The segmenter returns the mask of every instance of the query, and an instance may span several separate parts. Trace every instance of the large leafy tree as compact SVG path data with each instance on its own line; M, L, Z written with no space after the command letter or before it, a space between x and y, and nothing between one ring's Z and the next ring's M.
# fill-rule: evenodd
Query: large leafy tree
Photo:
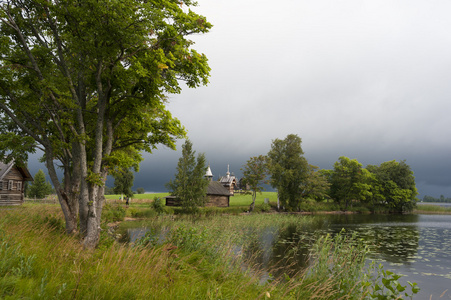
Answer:
M113 176L115 180L114 181L114 193L117 194L123 194L127 197L132 197L133 195L132 188L134 179L134 175L132 171L129 169L125 169L114 174Z
M416 203L416 197L418 194L413 173L409 165L407 165L405 161L398 162L396 160L385 162L379 166L373 165L368 165L367 168L373 175L373 189L377 191L373 193L373 197L378 197L373 201L387 207L390 211L397 212L402 212L411 211L414 207Z
M313 199L317 201L321 201L330 198L328 194L330 187L327 177L323 172L319 172L319 167L315 166L309 164L308 172L305 181L301 183L301 197L304 199Z
M35 198L42 199L51 194L53 189L51 185L46 179L43 170L39 169L37 173L35 174L33 182L29 185L28 189L28 193L27 196L31 198Z
M182 155L178 162L177 169L174 180L169 181L166 185L172 196L176 196L181 202L183 208L188 211L195 212L199 206L205 206L207 188L209 183L209 182L205 176L207 169L205 154L201 153L195 158L195 152L192 147L192 143L188 138L182 146Z
M333 172L331 175L331 182L330 193L332 198L343 207L346 211L353 201L362 201L371 196L370 188L372 187L368 183L369 172L366 169L362 168L362 164L355 159L350 159L347 157L341 156L337 162L335 162Z
M264 155L260 155L257 157L251 157L241 169L243 172L242 184L247 187L245 194L252 194L252 202L250 206L250 211L254 211L256 197L257 193L260 193L265 190L263 186L265 182L266 177L267 173L267 159Z
M188 35L208 32L212 25L190 9L195 3L189 0L162 0L158 1L130 0L115 1L99 0L52 0L48 1L6 0L0 2L0 110L5 117L0 122L0 155L6 155L19 161L26 161L28 153L38 148L44 152L44 160L64 214L68 233L77 232L77 218L85 247L94 247L98 244L104 185L108 171L137 165L141 159L140 151L151 151L159 143L175 149L175 139L185 136L184 129L165 107L167 95L182 91L178 81L182 80L190 87L206 84L209 70L206 57L191 49L193 42L188 39ZM56 167L62 167L64 178L63 183L58 179Z
M298 210L301 200L302 184L308 176L309 167L307 161L303 155L304 153L301 146L302 139L294 134L290 134L284 140L275 139L272 143L270 151L268 152L270 180L272 187L276 188L282 205L291 210Z

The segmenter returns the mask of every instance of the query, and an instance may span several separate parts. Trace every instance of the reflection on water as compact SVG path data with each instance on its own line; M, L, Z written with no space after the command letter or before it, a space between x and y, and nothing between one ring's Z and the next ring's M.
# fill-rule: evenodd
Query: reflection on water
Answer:
M244 255L260 265L263 270L271 270L272 274L276 276L286 274L291 276L301 271L308 263L310 247L320 235L328 233L336 234L344 228L348 234L356 233L356 237L364 241L371 251L370 258L382 263L386 268L399 274L406 275L400 280L405 286L408 281L417 282L422 290L413 298L418 299L438 299L444 291L451 287L451 215L351 215L324 215L310 216L315 219L310 226L287 226L283 231L276 227L267 227L257 235L249 228L249 234L250 246L245 249ZM128 230L130 241L146 233L141 229ZM451 294L448 290L441 299L451 299Z

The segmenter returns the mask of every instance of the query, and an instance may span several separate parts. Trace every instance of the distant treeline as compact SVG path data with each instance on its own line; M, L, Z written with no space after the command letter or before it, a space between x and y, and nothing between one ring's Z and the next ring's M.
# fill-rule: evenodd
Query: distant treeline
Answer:
M447 203L451 203L451 198L445 198L444 195L442 195L438 198L435 198L431 196L425 195L422 201L425 202L432 202Z

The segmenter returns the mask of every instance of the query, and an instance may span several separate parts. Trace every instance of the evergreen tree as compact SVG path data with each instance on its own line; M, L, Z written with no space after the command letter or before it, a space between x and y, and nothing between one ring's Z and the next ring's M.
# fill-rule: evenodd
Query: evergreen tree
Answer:
M181 201L182 207L188 211L195 212L199 206L204 206L206 199L206 193L208 185L208 181L204 176L207 169L205 155L202 153L197 156L197 162L195 158L195 151L193 150L191 141L187 139L182 147L182 157L180 157L177 167L177 171L174 179L167 183L166 185L172 196L176 196Z
M46 180L44 172L43 172L40 168L39 171L35 174L33 183L31 183L27 191L28 197L33 198L43 199L44 198L48 195L52 193L52 188L51 184L47 181Z

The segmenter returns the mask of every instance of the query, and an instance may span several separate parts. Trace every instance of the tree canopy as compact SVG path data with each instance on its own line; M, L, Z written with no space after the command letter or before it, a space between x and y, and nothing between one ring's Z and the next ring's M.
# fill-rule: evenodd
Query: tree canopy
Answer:
M129 169L125 169L113 175L114 179L114 194L122 194L126 196L127 197L132 197L133 195L132 188L134 179L134 175L132 171Z
M408 166L404 160L399 162L392 160L381 164L380 166L372 165L368 165L367 168L374 176L373 187L373 196L375 204L382 204L388 207L392 212L403 212L412 210L416 203L416 197L418 194L413 173L409 165Z
M190 35L206 33L212 25L190 9L196 2L173 0L151 1L125 0L121 1L89 0L29 1L6 0L0 2L0 110L5 117L0 122L0 155L8 155L25 162L29 153L41 148L44 154L44 160L65 216L67 233L76 233L78 216L80 221L80 231L86 247L94 247L98 242L104 183L109 172L138 165L141 159L141 151L151 152L159 143L175 149L175 139L185 136L185 130L166 108L167 95L181 92L180 81L184 81L189 88L208 83L209 69L206 56L192 49L193 42L186 37ZM64 184L58 180L56 167L61 167L64 175Z
M307 178L309 169L307 160L303 156L304 153L301 146L302 141L300 137L294 134L289 134L284 140L276 139L272 142L271 148L267 155L269 159L269 172L271 177L270 182L272 187L277 189L282 205L289 209L298 210L301 199L302 184Z
M347 210L349 205L355 200L358 201L365 200L365 197L369 195L368 191L370 186L366 184L366 176L368 176L367 171L363 169L362 164L355 159L350 159L343 156L334 164L333 172L331 176L331 197L338 203L342 205L343 209Z

